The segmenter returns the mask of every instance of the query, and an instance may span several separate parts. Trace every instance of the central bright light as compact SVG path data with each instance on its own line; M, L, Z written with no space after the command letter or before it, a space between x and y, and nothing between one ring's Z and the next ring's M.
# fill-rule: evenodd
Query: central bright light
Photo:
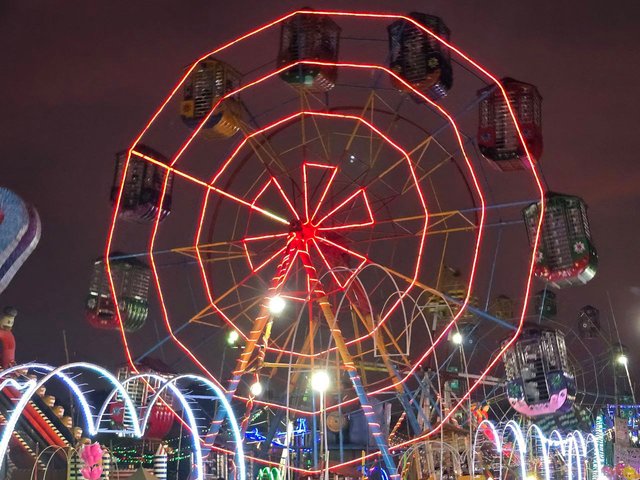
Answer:
M254 396L259 396L263 393L263 388L262 384L258 381L257 381L250 386L250 393Z
M628 357L624 354L620 354L619 356L618 354L617 360L616 358L618 364L625 366L628 364Z
M463 342L463 335L458 331L457 331L452 334L451 339L452 343L456 345L461 345Z
M329 376L327 372L323 370L319 370L313 372L311 376L311 386L314 391L321 393L323 393L327 391L330 385L330 380Z
M235 330L232 330L228 333L227 337L227 341L229 345L233 345L238 341L239 337L239 333Z
M285 299L280 296L276 295L269 299L268 308L272 315L278 315L282 313L286 307L286 303Z

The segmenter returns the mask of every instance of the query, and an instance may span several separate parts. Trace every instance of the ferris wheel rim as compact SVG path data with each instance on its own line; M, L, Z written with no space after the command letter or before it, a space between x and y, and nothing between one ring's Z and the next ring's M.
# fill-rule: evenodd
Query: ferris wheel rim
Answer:
M388 16L378 15L378 17L383 18L381 17L388 18L386 17L397 18L406 18L408 17L400 16ZM113 229L115 226L116 225L112 225L112 228L110 234L110 239L108 243L110 244L111 240L111 238L113 235ZM309 13L305 11L306 12L295 12L283 18L288 18L291 16L296 14L297 13ZM531 278L529 274L528 284L529 286L531 282ZM467 295L467 299L465 301L465 305L468 300L470 289L469 290ZM274 25L280 21L283 19L281 19L277 21L269 25ZM112 283L110 286L112 290L114 290L113 287ZM154 266L154 274L157 274L157 272L155 272L155 264ZM157 286L159 290L160 289L159 282ZM157 221L156 224L156 228L155 228L157 231ZM115 291L113 291L114 296L115 298ZM109 250L109 248L107 248L107 253ZM325 13L332 13L330 12L324 12ZM369 16L367 15L361 15L364 16ZM177 90L178 86L177 88L176 86L176 92ZM118 199L118 204L119 202L119 197ZM376 16L374 15L369 15L372 16ZM125 341L126 344L126 339L124 339ZM322 12L318 12L318 13L322 13ZM528 295L528 291L527 289L527 293ZM170 325L169 328L170 329L171 329ZM231 45L231 42L230 44L227 45ZM218 50L222 50L222 47L221 49ZM108 262L110 260L107 260L107 261ZM224 48L226 48L225 46ZM106 257L108 258L108 256ZM107 268L109 268L108 266ZM442 338L441 336L440 338ZM175 91L174 92L175 94ZM177 162L177 159L176 160ZM539 229L538 230L539 232ZM151 249L150 250L151 252ZM110 276L110 273L109 274ZM119 317L119 314L118 315ZM452 323L453 325L453 322ZM123 334L124 336L124 333Z

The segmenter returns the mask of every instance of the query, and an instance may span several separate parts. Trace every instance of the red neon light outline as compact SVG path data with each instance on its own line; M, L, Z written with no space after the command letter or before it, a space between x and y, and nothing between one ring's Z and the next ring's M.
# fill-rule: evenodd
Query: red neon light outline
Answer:
M246 241L243 240L242 244L247 260L247 261L252 272L255 272L254 265L253 267L253 263L251 260L251 256L249 251L247 245Z
M307 216L307 220L312 226L315 218L324 201L329 190L332 185L338 170L336 166L318 164L310 163L306 163L307 166L317 168L323 168L332 170L331 175L329 179L326 183L320 198L316 204L316 207L313 212L310 218ZM306 193L306 184L305 186L305 195ZM306 177L305 179L305 185L306 183Z
M279 121L279 123L280 123L280 122Z
M245 139L228 160L223 168L227 166L240 149L251 137L285 122L293 118L303 115L312 115L329 117L344 118L360 121L366 125L387 141L391 145L397 150L405 156L413 178L417 182L409 157L403 149L397 145L373 125L360 117L350 115L325 113L319 112L299 112L280 120L271 125L253 133ZM219 189L206 185L201 181L194 178L174 168L159 162L151 158L147 158L147 160L180 176L182 176L190 180L193 179L195 183L204 186L217 193L221 192L226 198L236 198ZM397 305L402 299L401 296L383 318L381 322L375 327L373 331L357 339L353 339L346 344L350 345L373 335L382 325L394 310ZM312 355L305 355L294 352L276 349L269 347L267 348L279 353L283 353L307 357ZM422 204L426 208L422 194L418 187L417 191ZM329 242L333 245L349 253L353 254L354 252L347 250L343 247ZM251 207L250 203L241 200L237 203ZM218 307L214 305L215 310L220 314L226 318L224 314ZM317 352L313 357L323 355L328 352ZM426 218L424 231L426 231L428 220L428 214ZM421 238L421 247L424 243L424 234ZM221 169L215 178L217 178L223 173ZM286 223L286 220L280 218L280 223ZM202 210L203 214L201 218L201 222L204 220L204 210ZM238 328L229 320L229 321L237 331ZM416 269L419 269L419 262L416 262ZM414 282L405 292L406 295ZM201 223L198 231L201 231Z
M243 40L277 25L283 21L297 14L315 14L372 18L403 19L411 23L443 44L447 46L488 77L497 85L505 99L511 117L515 124L520 141L524 148L541 197L540 202L541 213L539 219L535 239L532 246L531 262L520 321L514 337L506 344L499 354L484 371L480 377L456 406L445 418L443 422L451 416L463 401L467 398L516 339L520 333L526 309L527 300L530 295L534 256L539 243L541 227L545 206L544 191L537 170L524 140L518 123L503 87L496 78L462 52L453 46L410 18L402 15L396 15L352 12L312 11L295 11L260 27L228 43L204 56L193 64L165 101L152 117L134 142L132 149L138 142L180 87L184 81L201 59L225 49ZM122 184L114 206L111 228L109 230L105 252L105 261L110 289L116 305L118 304L112 276L109 256L124 185ZM119 309L115 311L120 325L121 335L126 352L127 359L135 370L123 327ZM130 150L123 174L126 175L131 153ZM441 422L435 430L441 429ZM166 183L161 200L163 199ZM209 191L206 195L208 199Z
M418 249L418 253L412 281L405 291L403 296L400 296L390 308L373 331L358 338L350 340L347 346L370 337L384 324L391 314L415 284L419 269L422 256L420 252L423 250L428 224L428 214L423 195L409 156L404 150L376 127L365 119L355 115L309 111L301 111L282 118L246 136L225 162L213 179L219 178L240 150L253 136L261 134L268 130L273 129L302 115L354 120L364 124L378 135L405 158L412 178L417 187L416 191L425 214L425 222ZM311 358L318 357L329 352L326 351L318 352L312 355L267 347L267 349L279 353L283 353ZM357 64L336 64L340 66L346 66L358 68L367 68L372 66L364 66ZM200 222L204 222L206 211L204 208L201 212ZM464 153L464 147L460 136L458 136L460 146ZM384 67L379 67L380 69L396 75ZM199 245L199 236L194 244ZM483 222L478 230L482 232ZM315 64L319 62L303 62ZM337 347L334 347L328 351L333 351ZM460 315L464 310L465 306L460 311ZM473 169L469 162L469 168ZM482 222L485 216L481 216ZM204 271L203 265L200 271ZM267 74L265 78L272 74ZM399 81L404 81L397 77ZM341 250L345 248L340 246ZM305 171L303 168L303 176Z
M338 168L334 166L304 162L303 167L303 178L306 179L307 167L331 170L331 176L325 183L323 191L311 216L304 224L314 227L323 223L359 195L362 195L370 218L368 222L357 224L349 224L336 227L327 227L319 230L334 230L366 226L374 223L373 215L364 188L360 188L332 210L316 223L311 220L318 212L338 172ZM243 239L244 251L251 269L256 273L283 252L287 246L280 249L258 267L254 267L246 241L250 241L280 238L292 235L288 232L276 234L267 234ZM339 280L317 242L311 238L323 262L338 285L342 288L344 283ZM280 187L280 193L296 218L300 218L284 191ZM366 258L343 247L341 250L359 258L361 262L357 270L352 275L356 274L359 269L364 265ZM276 178L272 177L261 189L252 203L252 206L272 182L278 185ZM311 283L307 280L307 297L312 293ZM307 209L310 202L307 197L306 201ZM309 192L305 182L304 191Z
M287 246L286 245L280 249L262 263L257 267L253 269L253 273L257 273L263 268L271 262L286 250ZM245 244L245 250L246 248L246 242ZM249 255L248 252L247 255Z
M304 205L305 219L309 219L309 207L308 203L309 199L308 185L307 170L307 165L305 162L303 165L303 193Z
M317 222L318 230L325 231L339 230L344 229L373 225L374 221L366 193L363 187L355 192L324 216L321 220ZM368 222L361 223L347 224L335 227L320 227L325 221L345 206L351 201L355 199L358 195L362 195L370 218Z
M329 240L323 237L317 237L317 240L321 242L326 243L345 252L346 253L362 260L361 266L367 261L366 257L343 246ZM358 271L360 267L357 269Z
M344 285L339 279L317 243L316 239L312 238L311 240L323 262L336 283L341 289L344 289Z
M290 210L296 218L298 220L300 220L299 216L297 212L294 208L289 199L285 193L284 190L278 181L275 177L272 177L272 181L276 186L282 198L283 198L287 205Z
M238 197L194 177L193 176L167 165L164 163L134 150L132 150L132 154L141 158L151 163L166 169L167 171L206 188L227 198L228 199L244 205L255 211L260 213L269 218L285 225L289 225L288 221L269 211L261 208L255 205L255 200L251 203L241 199ZM269 181L260 193L261 195L268 185L269 185Z
M301 61L282 68L242 87L235 91L227 94L213 108L207 117L203 119L200 126L201 128L215 109L224 99L246 88L253 86L294 65L303 64L360 68L370 68L383 70L410 89L417 95L437 109L449 120L453 127L459 144L468 167L472 176L474 185L480 197L482 207L478 238L474 254L474 259L470 276L469 286L465 300L457 316L453 318L451 322L447 327L446 332L453 326L459 317L465 311L469 299L476 268L479 249L484 223L485 211L485 202L474 171L469 160L456 124L447 112L421 93L417 91L410 85L387 68L374 65L370 65L306 61ZM225 165L213 179L212 183L216 181L229 163L246 141L249 138L258 132L254 132L242 142L229 158ZM400 151L403 152L399 147L371 125L368 126L373 129L389 143ZM269 125L270 128L277 126L287 120L286 118ZM198 249L199 235L196 241L196 250L198 253L198 260L201 264L201 256ZM192 135L185 145L187 145L194 137L199 129L197 129ZM387 314L382 322L374 329L377 330L384 322L388 316ZM415 283L415 276L407 291L411 289ZM174 159L174 163L184 150L184 147ZM391 312L401 300L400 298L391 308ZM206 274L202 265L203 278L206 282ZM415 174L409 164L411 170L412 176L416 182ZM423 202L422 192L418 188L419 196ZM361 122L369 124L364 119L357 117ZM421 237L421 249L424 243L424 237ZM420 257L418 259L417 265L419 265ZM201 232L201 224L198 231Z
M243 238L243 242L248 242L264 240L272 239L281 238L288 236L290 234L287 232L281 232L283 233L269 234L257 236L252 236Z

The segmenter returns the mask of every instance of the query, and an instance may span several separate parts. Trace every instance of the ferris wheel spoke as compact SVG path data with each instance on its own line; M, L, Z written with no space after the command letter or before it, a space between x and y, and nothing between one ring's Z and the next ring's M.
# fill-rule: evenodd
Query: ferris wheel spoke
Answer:
M245 138L247 138L250 146L261 163L268 169L270 169L272 164L276 165L282 174L285 174L287 170L279 156L260 127L256 125L258 129L257 131L244 122L240 122L241 131L245 134ZM241 102L242 106L249 117L255 120L254 116L244 102ZM261 153L261 149L269 157L270 161L266 161Z
M259 207L241 198L213 185L207 183L197 178L174 167L165 164L151 157L135 151L131 152L147 161L167 170L177 176L189 181L223 197L258 213L281 224L288 225L288 221L274 213Z
M316 204L316 206L310 217L306 216L312 224L333 184L335 178L338 172L338 168L334 166L310 163L306 163L303 167L304 184L305 206L308 210L309 197L307 177L307 168L310 167L330 170L331 172L329 179L324 183L324 187L319 199ZM317 222L318 226L322 221Z
M235 302L226 304L222 307L219 307L215 310L209 305L189 319L187 323L196 323L217 328L224 326L219 320L214 323L207 322L203 319L210 317L219 317L221 313L224 314L228 311L233 312L240 310L240 313L236 313L232 316L228 317L228 323L232 325L235 331L243 332L236 327L236 322L242 317L246 317L246 312L251 309L257 306L264 301L264 295L260 291L257 296L251 297L246 297L236 300Z
M242 122L243 127L242 130L245 135L246 140L252 149L254 153L264 167L269 177L274 178L279 175L286 176L291 182L295 189L300 190L300 186L297 184L296 180L290 173L284 164L281 158L287 151L278 153L270 141L270 136L266 134L264 129L256 125L257 130L249 127L246 123ZM270 161L266 161L261 154L261 149L270 159ZM244 110L253 118L247 106L243 103ZM272 170L272 165L276 166L278 170L278 175Z
M311 223L320 207L326 195L333 183L335 176L337 173L337 167L331 165L327 165L305 162L302 167L303 185L303 198L305 219ZM311 195L309 189L309 168L312 168L331 171L329 180L325 182L325 186L312 215L309 214Z
M251 252L250 254L246 241L244 244L246 258L253 273L257 273L278 257L283 253L284 253L287 247L286 245L280 249L275 252L275 253L258 265L254 266L251 260Z
M374 99L376 98L380 101L393 112L391 120L384 133L388 137L397 124L400 119L400 115L399 111L406 98L405 96L402 97L398 106L394 109L378 95L374 93ZM379 142L375 155L373 152L373 132L370 132L370 168L374 168L377 163L382 151L383 143ZM373 114L377 111L374 107L374 101L372 98L371 107L371 120L373 123ZM407 155L411 156L410 151Z
M428 136L410 150L406 152L416 174L417 182L409 176L400 190L395 190L398 196L403 195L411 190L416 188L426 179L430 177L443 166L450 162L453 157L432 135L426 135ZM365 188L370 189L380 182L390 189L394 189L394 187L384 180L385 178L399 167L406 165L407 157L401 157L378 175L365 184ZM443 160L442 160L428 170L425 170L421 164L423 157L433 142L446 154ZM419 151L418 159L412 159L412 155Z
M287 225L290 223L286 219L274 213L262 208L257 206L253 203L248 202L236 196L224 191L221 189L211 186L211 190L216 193L222 196L254 211L261 214L266 217L275 221L281 224Z
M361 122L355 122L354 126L343 150L342 154L343 158L351 148L355 139L357 136L360 129L362 125ZM365 114L370 107L373 101L374 92L372 91L369 96L365 104L360 113L360 118L363 118Z
M451 162L453 157L449 155L439 162L434 166L423 174L418 178L418 184L420 184L427 179L431 180L431 176L436 172L442 167ZM407 182L404 187L402 191L403 194L416 187L413 182Z
M279 156L283 156L299 150L311 145L315 143L316 141L321 142L322 140L322 136L317 135L315 136L308 137L303 141L298 144L288 147L279 151Z
M367 197L365 189L361 188L354 192L329 212L316 223L318 226L318 230L323 231L329 231L349 229L372 225L374 224L374 220L373 215L369 201ZM337 213L344 209L349 203L357 199L359 196L364 203L369 219L363 222L342 224L337 226L327 227L322 226L325 222Z
M319 242L326 244L352 256L361 260L361 264L359 266L356 270L358 270L368 261L367 257L352 250L346 247L320 236L316 237Z
M201 254L212 255L234 255L243 249L240 246L241 241L230 241L207 243L183 247L172 248L170 252L179 254L194 258L197 258L197 254L194 250L199 249ZM226 249L222 248L224 247L229 247Z
M336 283L343 289L344 285L340 280L337 275L334 268L327 259L322 250L319 246L315 237L312 241L315 248L323 262L325 266Z
M357 316L377 346L380 350L380 355L383 360L388 371L391 375L395 376L395 372L391 365L388 354L383 332L376 328L373 317L370 313L364 314L356 307L354 309ZM405 364L410 362L402 352L394 336L385 322L382 327L382 328L389 338L390 341L396 350L397 354L400 354ZM375 288L371 290L375 291Z
M271 180L277 188L278 192L286 204L289 210L297 220L301 220L297 212L288 197L285 193L284 190L279 182L276 177L271 177Z
M330 160L329 150L327 146L324 141L322 131L321 131L316 118L312 116L311 121L313 124L317 133L317 138L321 145L326 161ZM305 90L301 90L301 103L302 109L309 111L313 109L308 99L308 94ZM303 132L303 135L306 135L306 132Z

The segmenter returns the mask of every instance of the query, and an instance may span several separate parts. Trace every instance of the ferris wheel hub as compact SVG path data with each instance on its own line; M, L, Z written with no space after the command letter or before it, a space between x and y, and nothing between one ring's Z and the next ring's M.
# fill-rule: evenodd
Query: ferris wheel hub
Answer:
M301 220L295 219L290 222L290 234L296 237L296 239L306 242L315 239L317 235L318 227L312 223L308 220Z

